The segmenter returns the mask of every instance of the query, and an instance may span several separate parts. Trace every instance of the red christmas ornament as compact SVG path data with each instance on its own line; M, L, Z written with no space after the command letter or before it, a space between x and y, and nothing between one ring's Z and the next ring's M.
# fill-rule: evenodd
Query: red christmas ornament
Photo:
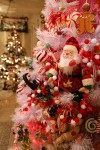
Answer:
M31 106L31 102L28 102L28 106L30 107Z
M86 100L88 98L88 94L86 93L84 93L83 96Z
M46 67L46 71L48 71L51 67L51 65L47 65Z
M49 80L48 79L48 77L45 77L45 81Z
M35 95L37 92L37 88L36 90L34 90Z
M94 52L96 53L100 52L100 46L94 46Z
M28 111L28 108L27 107L22 110L24 111Z
M64 124L65 123L67 122L67 119L65 118L61 120Z
M56 80L52 82L54 83L53 84L56 86L58 85L58 81Z
M84 42L86 44L90 43L89 42L89 39L85 39Z
M87 58L90 58L91 56L91 52L87 51L83 51L83 56Z
M74 118L74 120L77 124L79 122L79 118Z
M59 114L62 113L62 109L58 109L57 111Z
M45 86L42 86L41 90L42 88L42 94L44 95L48 94L48 93Z
M94 63L97 65L100 65L100 59L94 59Z
M36 97L32 98L32 102L33 102L37 99L35 98Z
M58 96L59 94L58 90L57 92L56 90L54 93L54 96Z

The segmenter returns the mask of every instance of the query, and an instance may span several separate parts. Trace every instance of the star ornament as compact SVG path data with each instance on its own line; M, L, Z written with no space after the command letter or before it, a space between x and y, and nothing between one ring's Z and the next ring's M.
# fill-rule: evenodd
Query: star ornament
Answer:
M72 83L69 79L68 81L63 83L64 88L65 87L67 87L71 88L72 87Z

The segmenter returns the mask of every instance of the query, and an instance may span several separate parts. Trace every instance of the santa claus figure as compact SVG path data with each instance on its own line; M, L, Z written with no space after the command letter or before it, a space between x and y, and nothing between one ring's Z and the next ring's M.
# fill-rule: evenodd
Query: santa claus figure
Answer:
M79 92L79 90L82 86L82 80L81 69L80 65L81 57L79 55L79 45L77 40L73 37L72 37L68 40L67 40L66 44L63 49L62 53L60 57L60 62L59 60L58 68L60 69L60 73L59 78L60 79L59 83L59 87L63 90L67 92L70 92L78 96L77 97L79 100L80 98L79 99L80 96L78 95L82 94Z
M75 69L80 62L80 57L78 53L79 47L79 45L77 41L74 37L71 37L66 43L66 44L63 49L63 51L60 58L60 61L58 65L59 69L64 73L62 74L68 75L72 75L73 70Z

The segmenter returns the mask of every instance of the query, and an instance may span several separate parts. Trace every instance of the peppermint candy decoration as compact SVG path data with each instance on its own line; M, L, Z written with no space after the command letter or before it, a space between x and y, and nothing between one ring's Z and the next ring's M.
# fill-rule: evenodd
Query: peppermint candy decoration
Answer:
M92 134L96 132L97 124L97 120L96 120L93 118L89 118L85 123L85 128L87 131L88 132Z
M37 77L36 80L37 83L40 84L41 84L41 79Z
M100 110L99 112L98 123L97 124L96 133L100 133Z
M76 27L77 25L76 20L79 16L79 13L78 12L74 12L68 15L66 21L68 29L69 28L74 27L72 26Z
M46 51L44 50L39 50L36 54L36 59L39 60L37 61L41 63L45 62L48 57L49 57Z
M24 88L25 87L19 86L16 91L17 93L21 92Z

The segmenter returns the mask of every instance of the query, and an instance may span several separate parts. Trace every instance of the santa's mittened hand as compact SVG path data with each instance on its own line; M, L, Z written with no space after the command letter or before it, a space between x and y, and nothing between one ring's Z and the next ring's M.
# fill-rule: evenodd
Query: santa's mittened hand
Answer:
M74 60L72 60L69 62L69 66L75 66L76 65L76 61Z

